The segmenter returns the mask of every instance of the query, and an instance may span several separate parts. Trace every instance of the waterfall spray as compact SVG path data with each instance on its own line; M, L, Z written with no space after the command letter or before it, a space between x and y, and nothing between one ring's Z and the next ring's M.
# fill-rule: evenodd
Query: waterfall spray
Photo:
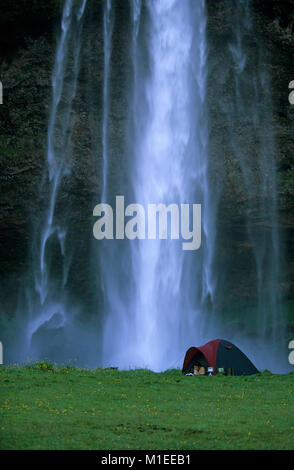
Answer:
M29 344L34 335L42 325L51 323L55 327L62 327L66 322L66 298L64 290L66 284L70 261L66 245L66 221L57 216L56 209L58 195L61 183L71 171L71 143L72 123L71 116L73 104L76 95L79 70L79 65L83 17L86 6L86 0L81 1L78 7L73 0L67 0L64 6L61 27L61 35L58 45L52 79L52 98L48 128L47 147L48 187L48 205L45 213L46 217L38 235L39 239L39 251L36 255L35 274L35 290L38 295L30 304L31 315L27 328ZM55 275L52 275L52 243L58 243L62 261L62 272L61 279L57 280ZM71 81L70 86L66 85L66 75L71 66ZM34 350L34 355L40 352ZM72 63L68 65L71 57Z
M148 57L144 57L143 47L139 40L140 2L134 0L132 9L133 19L132 54L134 88L133 93L132 120L134 124L132 184L135 200L146 208L148 204L191 203L201 203L203 207L203 223L205 238L201 252L195 256L183 254L180 243L162 240L138 240L131 245L132 268L131 276L134 284L133 300L122 307L129 317L127 328L122 327L126 313L116 310L117 299L113 297L111 313L105 320L104 351L108 361L121 367L148 367L154 370L162 370L177 361L188 344L206 339L208 318L205 318L207 297L213 294L211 270L214 213L210 205L208 173L208 142L207 119L205 111L206 87L206 21L204 1L194 2L187 0L150 0L145 4L150 18L147 51ZM142 72L142 62L147 60L149 64L149 73ZM105 288L111 290L111 283Z
M280 255L277 208L277 185L276 178L274 125L270 89L270 78L264 62L264 52L261 44L256 48L257 53L252 55L252 48L247 45L248 37L253 37L253 24L251 16L251 0L243 0L233 5L232 27L234 32L234 38L229 45L234 73L234 88L233 105L228 111L228 120L230 127L230 138L233 151L241 170L248 203L247 216L247 229L255 260L257 277L256 290L258 305L257 329L259 337L259 351L261 344L268 345L272 351L278 346L278 342L282 335L281 325L278 320L279 312L278 282L280 274ZM254 156L249 152L248 143L252 138L256 142Z
M113 13L112 0L106 0L104 7L104 19L103 23L104 31L104 68L103 91L103 114L102 137L103 170L103 178L102 201L105 202L107 194L107 185L108 163L108 134L109 112L109 87L111 56L112 39L113 27Z
M80 364L118 367L122 369L142 367L158 371L180 366L185 350L192 345L202 344L225 333L225 338L238 343L260 367L267 363L266 353L260 353L262 343L269 352L283 334L279 309L278 282L281 270L276 181L274 124L270 92L270 77L262 58L262 44L251 48L254 29L249 0L229 1L221 6L228 10L230 34L218 46L228 66L208 67L206 0L131 0L119 3L111 0L100 2L65 0L52 77L52 93L47 136L47 166L41 187L41 196L45 204L39 221L34 222L35 235L32 245L32 264L26 298L27 308L21 305L18 321L26 333L23 347L16 346L18 357L49 358L60 362L75 357L77 348ZM223 240L216 235L218 205L222 210L221 187L214 184L232 160L237 169L233 175L241 187L243 216L247 226L246 248L255 261L248 284L254 286L258 307L256 325L249 325L256 338L243 335L243 319L229 332L221 307L230 293L223 287L232 267L228 259L235 249L230 246L224 254L216 252ZM110 231L103 232L101 220L90 227L89 201L95 199L94 216L103 217L102 205L127 202L109 221ZM187 224L173 224L182 209L196 208L201 216L201 234ZM89 237L94 226L94 235L89 249L81 249L84 263L72 261L74 250L89 239L80 236L84 229ZM207 90L209 72L216 84L227 89L217 93ZM165 208L166 227L159 209L150 225L149 207ZM211 122L218 123L225 118L212 138ZM86 207L86 216L77 222L81 207ZM86 149L88 159L76 154L77 149ZM89 187L80 197L79 190L84 183ZM75 238L73 224L79 224L80 231ZM218 62L218 56L210 57L210 65ZM221 143L214 157L214 141ZM81 171L80 180L74 178L77 167ZM83 88L87 75L90 92ZM192 233L189 250L183 249ZM140 218L140 213L147 215L144 224ZM160 236L160 225L164 225L164 236ZM220 224L220 234L227 229ZM121 22L121 29L115 21L117 17ZM87 113L91 121L87 130ZM69 213L76 208L78 216ZM182 235L178 240L173 230ZM82 60L82 48L86 44ZM221 154L227 148L228 155Z

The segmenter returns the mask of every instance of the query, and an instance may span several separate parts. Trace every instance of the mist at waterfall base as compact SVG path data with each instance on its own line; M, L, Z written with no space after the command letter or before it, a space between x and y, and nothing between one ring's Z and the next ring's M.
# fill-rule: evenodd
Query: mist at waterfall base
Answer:
M271 103L263 88L271 82L260 62L262 51L252 58L246 38L254 32L250 14L250 1L228 2L232 29L228 43L222 45L226 52L229 68L215 70L213 50L209 46L205 0L132 0L124 7L128 18L128 29L124 36L125 62L120 72L123 115L118 125L114 117L118 108L116 54L119 26L117 2L109 0L103 2L99 32L94 26L96 11L93 2L66 0L52 78L52 99L48 127L47 158L41 190L44 216L34 228L29 274L20 297L17 319L10 337L7 356L11 361L50 360L58 362L76 361L78 365L91 367L148 368L157 372L181 366L187 348L220 337L236 343L261 370L267 368L277 373L289 371L277 283L281 272L274 156L275 141ZM88 117L90 151L88 156L97 167L97 183L93 183L93 206L102 201L114 205L116 195L124 195L128 203L150 204L202 204L202 244L198 251L185 252L181 248L182 240L95 240L92 234L86 239L89 246L88 259L83 264L90 294L88 299L75 288L78 276L76 253L77 241L74 236L79 221L72 218L70 201L74 154L77 141L74 128L80 107ZM208 88L209 76L213 73L216 87L227 87L226 70L230 70L231 90L229 94L218 94L213 99L214 112L219 112L226 126L228 143L240 169L248 204L244 211L246 235L250 243L255 274L256 314L248 329L227 327L221 312L228 293L222 288L222 278L230 273L230 265L221 264L223 245L219 242L220 202L225 175L215 170L211 147L211 100ZM252 133L257 143L256 158L253 165L246 150L246 142ZM103 64L95 57L102 37L103 39ZM91 232L95 221L89 212L87 234ZM266 223L261 229L256 222L256 212ZM271 128L271 139L264 138L264 127ZM237 325L240 321L237 304L234 315ZM252 94L244 84L252 83ZM97 77L102 65L103 79ZM241 122L242 134L236 131Z

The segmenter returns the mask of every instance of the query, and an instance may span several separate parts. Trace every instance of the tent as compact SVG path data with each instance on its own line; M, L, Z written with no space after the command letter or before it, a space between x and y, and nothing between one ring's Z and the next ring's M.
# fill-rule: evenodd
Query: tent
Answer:
M218 371L218 368L225 368L223 369L232 368L234 371L234 375L250 375L258 373L257 369L245 354L236 346L230 342L222 339L218 339L211 341L200 347L191 347L187 350L184 361L182 371L184 374L193 372L193 367L197 362L205 367L213 367L215 375Z

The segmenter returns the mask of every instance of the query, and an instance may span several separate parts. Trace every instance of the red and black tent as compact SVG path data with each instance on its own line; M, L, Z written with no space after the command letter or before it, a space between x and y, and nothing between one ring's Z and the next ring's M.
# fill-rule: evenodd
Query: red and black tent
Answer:
M251 375L259 372L249 359L240 349L230 342L222 339L218 339L211 341L200 347L191 347L187 350L184 361L182 371L184 374L192 372L194 364L198 363L206 367L213 367L214 374L218 372L218 368L222 368L226 369L231 368L234 370L234 375Z

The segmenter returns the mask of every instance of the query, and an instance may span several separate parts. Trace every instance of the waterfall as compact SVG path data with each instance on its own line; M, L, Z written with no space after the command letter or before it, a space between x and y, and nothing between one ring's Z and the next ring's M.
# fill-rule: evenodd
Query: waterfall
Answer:
M232 25L233 37L229 45L233 74L233 79L232 83L233 91L231 103L227 110L227 116L230 132L230 141L234 156L239 164L242 176L244 189L248 203L246 213L248 236L254 254L256 275L256 295L258 303L256 323L256 329L259 339L258 356L261 357L261 346L268 347L271 353L266 353L269 366L273 366L275 355L280 345L279 341L283 336L279 306L278 283L280 275L280 257L277 206L277 188L275 158L276 145L270 88L271 84L268 69L266 65L262 44L258 43L253 51L251 44L254 33L250 0L242 0L232 4ZM240 338L241 343L245 339Z
M70 174L71 170L71 138L73 127L72 113L74 100L76 96L79 71L83 21L87 0L81 0L78 4L72 0L66 0L63 11L61 27L61 35L58 43L52 79L52 97L48 127L47 142L47 168L44 177L44 184L41 189L43 193L49 195L44 210L45 217L43 223L39 228L33 246L35 263L34 268L35 292L28 292L30 316L27 326L27 340L29 347L29 352L35 356L42 356L43 352L40 348L42 340L38 341L38 346L33 346L32 341L44 327L53 330L57 330L64 327L68 320L68 311L65 287L67 282L70 262L71 258L66 245L67 227L66 212L57 213L57 206L60 187ZM54 270L55 266L52 260L56 251L60 253L61 266L58 275Z
M142 0L130 0L131 5L132 19L132 46L131 50L133 71L133 97L134 101L133 104L132 123L135 129L137 118L137 109L140 103L135 101L138 96L138 70L137 63L138 41L138 37L140 25L140 21L142 9Z
M278 222L274 121L270 89L270 79L262 43L252 45L255 32L250 0L225 0L219 9L227 12L227 33L216 34L207 27L206 0L141 0L92 2L88 0L65 0L52 77L52 96L48 122L46 164L39 195L43 204L41 217L37 220L31 249L30 284L26 291L26 305L20 308L20 330L25 326L26 338L18 357L50 358L59 362L77 357L82 365L127 368L147 368L158 371L181 366L186 348L220 337L237 343L260 367L275 368L274 345L278 346L283 334L278 291L278 283L282 269ZM166 214L167 226L166 237L142 237L138 234L129 240L119 227L121 214L113 217L113 233L118 234L116 240L94 240L91 205L100 202L113 206L117 196L124 196L126 204L140 204L147 214L149 205L162 205L166 208L201 205L201 246L195 250L183 250L183 238L172 237L172 214ZM257 318L240 319L240 313L236 310L236 327L223 306L243 295L239 279L251 290L248 297L257 301ZM240 230L248 232L236 240L232 234L224 240L225 224L236 229L236 223L224 214L226 198L232 203L232 196L240 197L231 211L240 214ZM240 239L252 265L241 269L232 280L243 259L238 253ZM222 200L226 169L234 167L227 179L232 184ZM242 327L247 323L251 329L250 334ZM214 43L217 53L210 46L210 40ZM227 285L234 287L232 296ZM126 219L134 214L124 213ZM73 235L78 225L78 236ZM80 248L88 243L89 249Z
M132 260L130 276L133 282L132 299L129 304L117 306L118 300L114 294L110 308L111 313L106 320L104 334L105 352L108 362L121 367L146 367L156 370L162 370L179 364L186 346L205 340L210 331L209 318L209 306L213 298L214 282L212 274L214 210L211 200L208 177L208 134L206 110L206 18L204 1L194 2L187 0L149 0L145 5L149 17L147 46L139 41L141 2L132 1L133 32L132 37L133 86L132 113L133 131L131 135L133 162L131 173L134 200L147 208L147 204L165 204L200 203L203 208L203 230L205 235L200 253L186 253L182 251L180 242L173 240L133 240L130 247ZM111 291L113 282L113 278L106 288ZM119 278L123 274L117 271L113 275ZM147 74L144 64L147 60L149 66Z
M113 13L112 0L106 0L104 7L104 17L103 21L104 35L104 67L103 90L103 114L102 137L103 168L103 180L102 201L105 202L107 194L107 185L108 163L108 132L109 110L109 87L111 56L112 39L113 27Z

